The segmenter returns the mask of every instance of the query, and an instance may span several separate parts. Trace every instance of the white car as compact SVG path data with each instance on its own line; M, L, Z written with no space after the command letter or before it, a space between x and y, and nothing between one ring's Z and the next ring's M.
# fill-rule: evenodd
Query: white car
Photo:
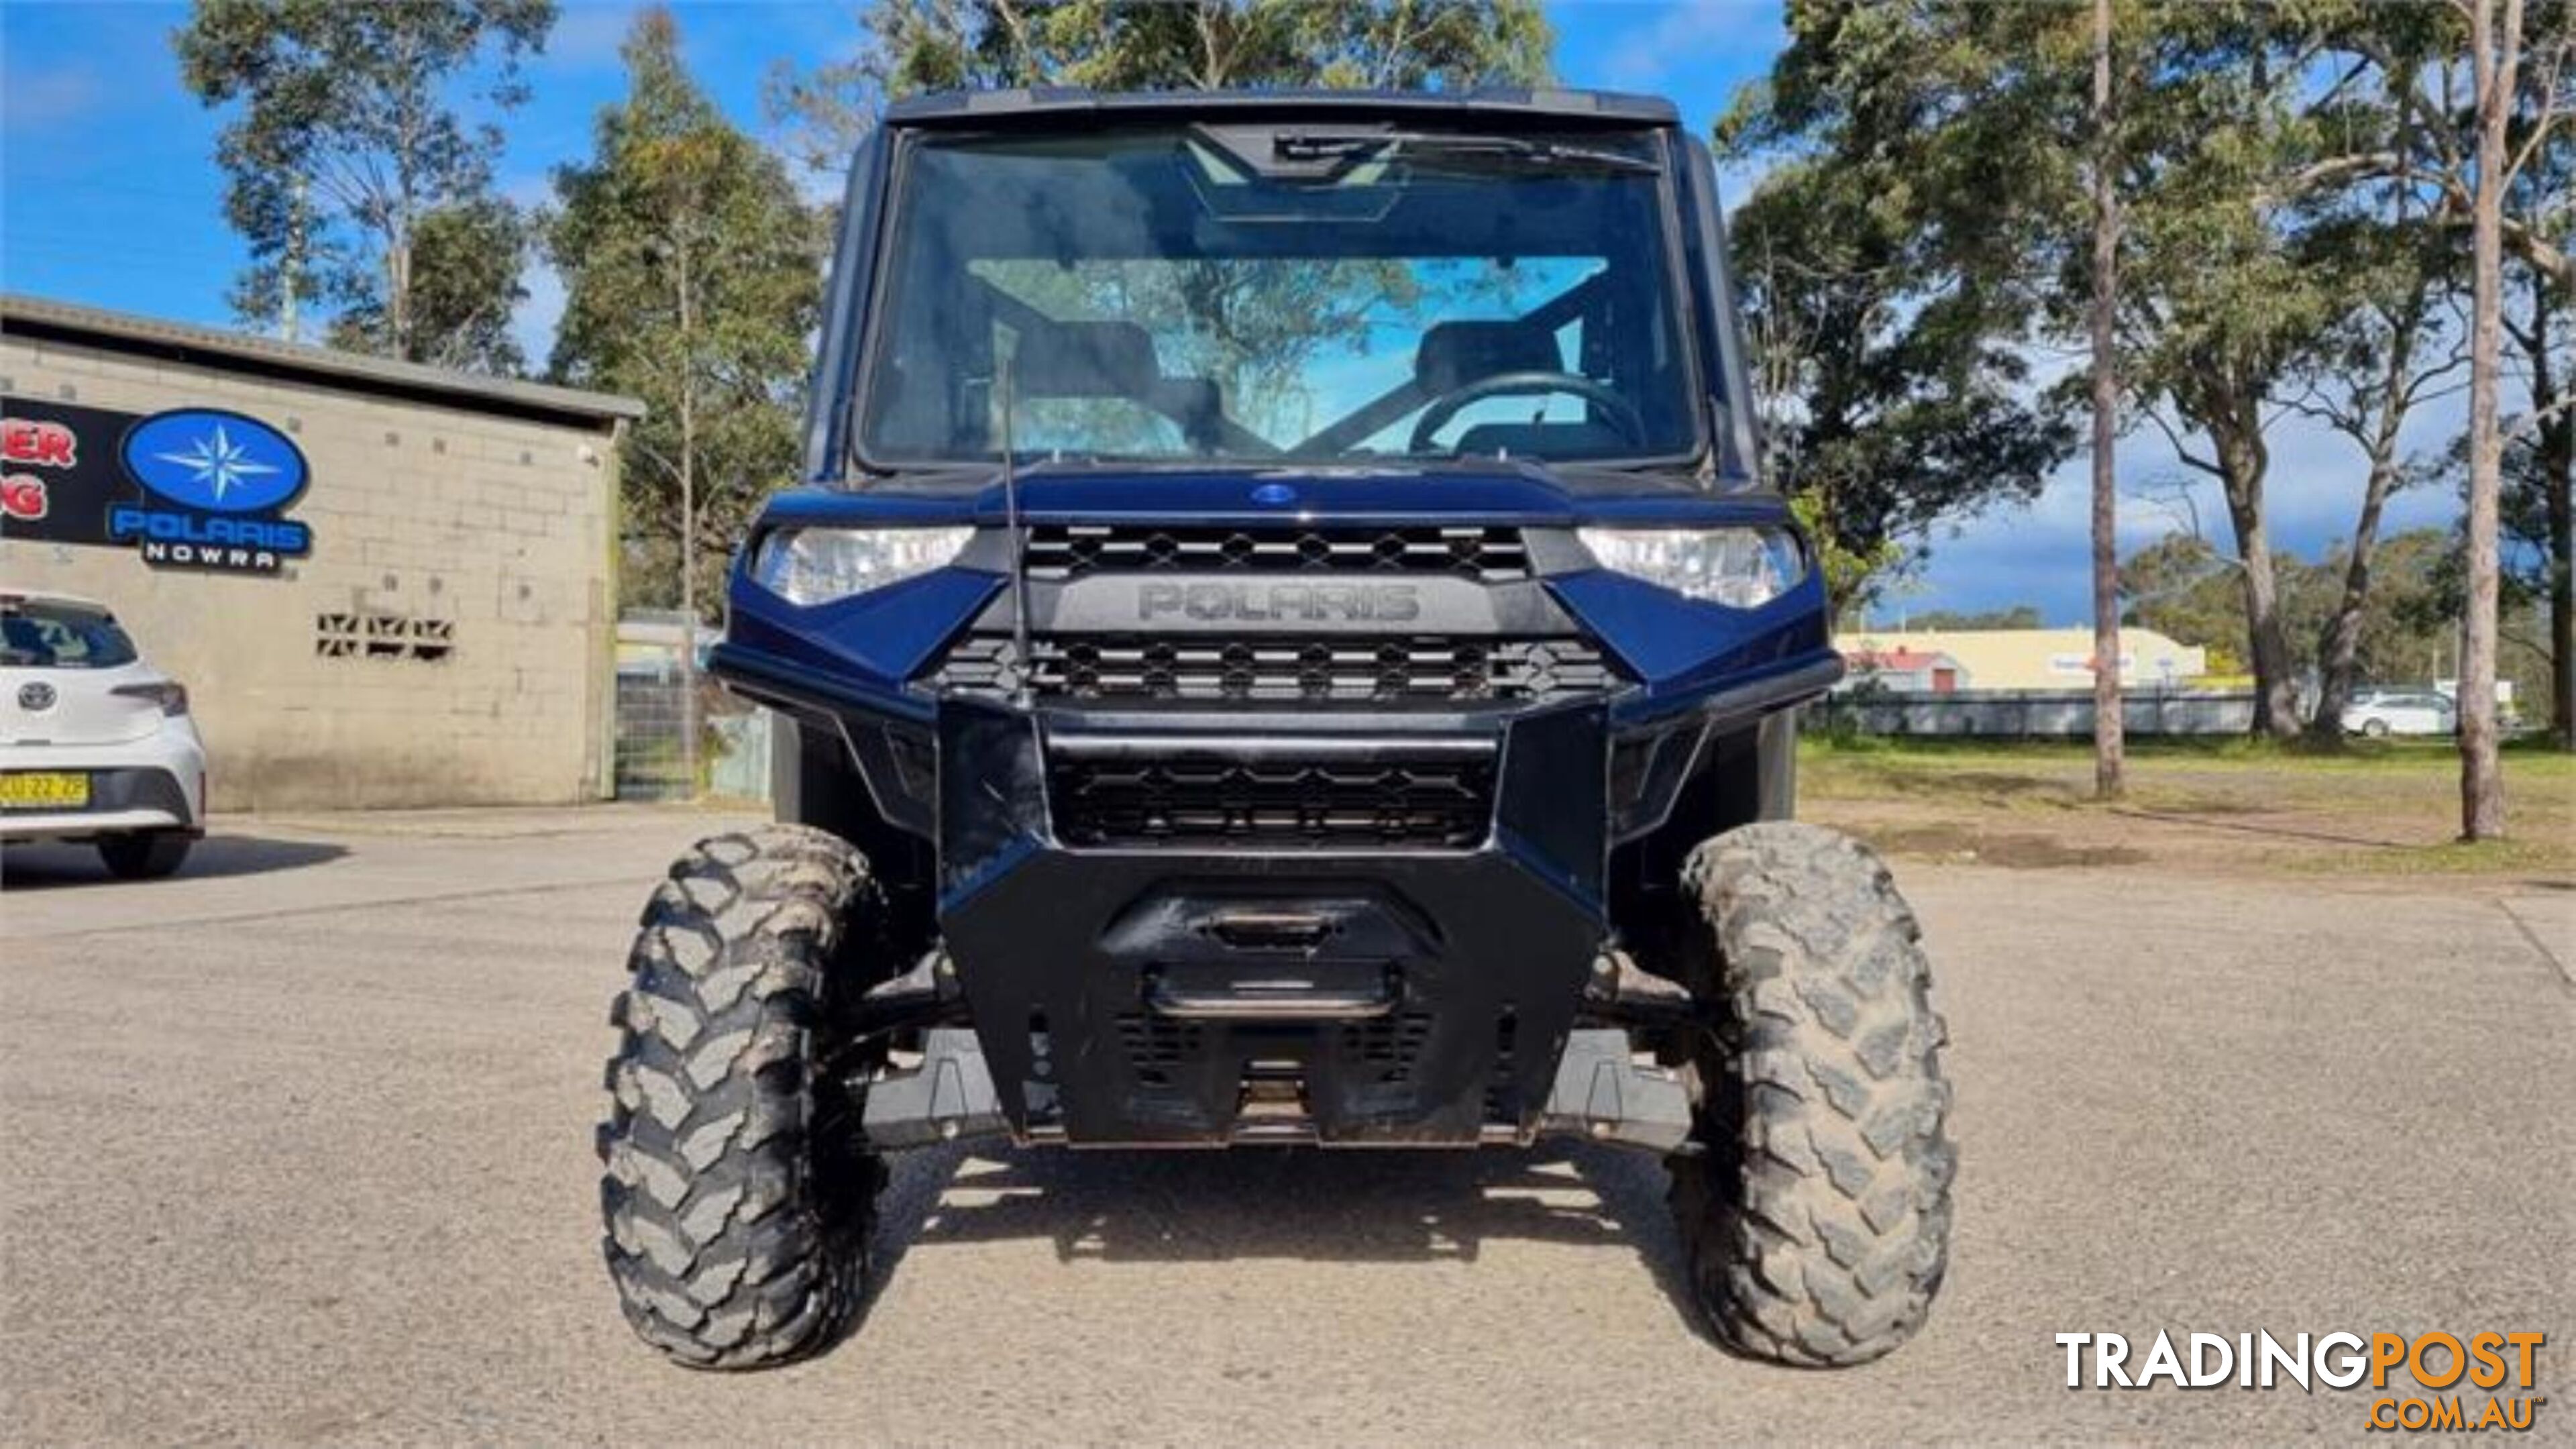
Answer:
M2341 727L2346 733L2378 738L2393 735L2449 735L2456 731L2456 708L2450 699L2432 692L2373 691L2359 698L2341 713Z
M178 869L203 829L207 758L182 685L140 660L133 642L103 605L65 596L0 590L0 843L46 839L94 842L111 873L129 880L165 876Z

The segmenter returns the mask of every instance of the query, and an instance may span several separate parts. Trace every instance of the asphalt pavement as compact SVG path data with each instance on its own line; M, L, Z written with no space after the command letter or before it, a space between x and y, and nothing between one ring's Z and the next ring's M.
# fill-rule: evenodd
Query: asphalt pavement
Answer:
M1280 1151L1160 1155L953 1149L900 1162L877 1246L886 1271L859 1333L822 1360L766 1375L705 1376L667 1367L629 1338L598 1260L593 1126L625 938L660 864L715 816L605 809L232 821L177 880L123 885L68 848L10 850L0 921L0 1439L11 1443L624 1442L1612 1443L2361 1439L2370 1391L2069 1391L2057 1332L2295 1332L2545 1331L2536 1441L2576 1436L2576 892L2565 883L2263 881L2117 870L1928 866L1899 872L1926 922L1957 1088L1958 1218L1950 1280L1921 1339L1879 1365L1824 1375L1726 1357L1692 1321L1656 1162L1605 1148L1441 1154Z

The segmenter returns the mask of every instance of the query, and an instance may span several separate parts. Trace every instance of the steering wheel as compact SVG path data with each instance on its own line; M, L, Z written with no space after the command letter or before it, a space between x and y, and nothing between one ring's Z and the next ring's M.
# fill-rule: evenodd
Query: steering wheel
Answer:
M1644 419L1633 402L1604 384L1578 374L1544 370L1523 370L1500 373L1476 380L1439 395L1424 409L1411 434L1406 451L1418 454L1432 450L1432 436L1469 405L1493 397L1568 393L1599 405L1609 421L1629 442L1643 447L1648 439Z

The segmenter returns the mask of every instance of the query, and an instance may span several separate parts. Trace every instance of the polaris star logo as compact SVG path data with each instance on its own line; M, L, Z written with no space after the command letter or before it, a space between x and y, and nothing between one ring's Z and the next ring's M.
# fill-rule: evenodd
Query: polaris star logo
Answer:
M272 513L290 505L304 490L310 473L299 449L283 433L252 417L214 409L182 409L154 415L135 425L124 440L123 455L129 472L147 489L176 506L212 514Z
M135 542L146 564L262 574L278 573L284 561L309 555L312 531L304 522L281 515L302 496L310 480L309 466L297 445L283 433L258 419L221 409L189 407L142 418L127 430L119 451L127 474L145 490L145 498L110 503L106 516L109 539Z
M1138 591L1138 619L1147 621L1179 615L1202 621L1369 621L1404 622L1419 618L1420 605L1414 584L1313 584L1285 582L1265 585L1236 583L1144 584Z

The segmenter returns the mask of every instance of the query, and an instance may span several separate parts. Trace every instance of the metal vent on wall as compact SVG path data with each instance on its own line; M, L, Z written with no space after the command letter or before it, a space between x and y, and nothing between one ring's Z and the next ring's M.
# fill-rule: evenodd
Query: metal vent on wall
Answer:
M315 616L315 652L319 657L436 663L446 661L454 651L454 621L371 612L327 612Z

